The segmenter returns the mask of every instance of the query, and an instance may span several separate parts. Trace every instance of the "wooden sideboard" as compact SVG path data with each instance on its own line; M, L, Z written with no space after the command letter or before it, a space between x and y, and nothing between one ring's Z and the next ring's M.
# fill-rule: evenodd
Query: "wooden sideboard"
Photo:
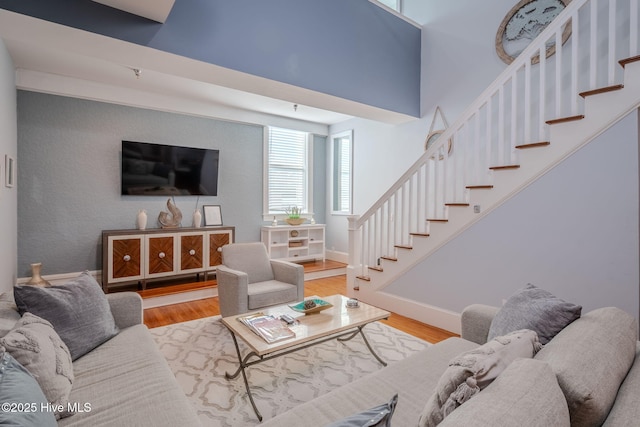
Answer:
M226 244L233 243L235 227L219 227L133 230L106 230L102 232L103 253L102 284L105 293L109 291L109 286L115 284L140 283L145 290L147 280L182 275L204 273L206 281L207 272L214 271L222 262L220 248Z

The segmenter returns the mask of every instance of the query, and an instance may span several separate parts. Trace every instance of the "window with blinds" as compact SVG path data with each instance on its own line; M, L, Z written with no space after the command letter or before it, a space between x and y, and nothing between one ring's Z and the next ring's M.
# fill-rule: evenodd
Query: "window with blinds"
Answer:
M332 146L332 212L335 214L350 214L352 210L352 131L347 131L331 136Z
M267 194L265 198L267 201L266 214L282 214L292 206L300 207L303 213L311 212L310 199L311 180L310 175L311 153L308 133L269 126L266 144L267 172L266 177L267 183L266 188Z

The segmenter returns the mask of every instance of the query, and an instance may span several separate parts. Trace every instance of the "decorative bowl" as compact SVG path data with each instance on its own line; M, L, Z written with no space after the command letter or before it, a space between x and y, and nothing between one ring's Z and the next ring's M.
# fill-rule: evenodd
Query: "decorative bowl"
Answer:
M292 226L300 225L305 222L305 218L287 218L286 221L289 225L294 225Z
M308 299L312 301L316 304L316 306L308 309L304 308L305 301L300 302L289 306L292 310L306 314L310 314L319 312L329 308L333 307L333 305L326 301L319 299Z

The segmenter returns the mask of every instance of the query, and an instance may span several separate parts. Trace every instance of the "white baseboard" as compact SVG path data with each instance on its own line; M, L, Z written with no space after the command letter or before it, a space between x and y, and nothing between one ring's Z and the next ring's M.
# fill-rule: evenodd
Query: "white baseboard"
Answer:
M182 303L203 299L217 297L218 295L217 288L205 288L207 289L202 289L154 297L143 299L143 309L144 309Z
M59 274L43 275L42 277L49 282L54 285L63 284L70 280L77 278L83 272L72 272L70 273L63 273ZM94 271L89 271L90 275L94 277L100 285L102 281L102 270L96 270ZM23 277L17 279L17 284L24 284L28 282L32 277Z
M461 334L461 317L459 313L426 304L421 303L391 294L379 291L367 292L362 285L359 291L354 291L354 297L364 302L421 322L457 334Z
M333 261L340 262L346 264L348 264L348 253L326 250L325 253L326 258Z

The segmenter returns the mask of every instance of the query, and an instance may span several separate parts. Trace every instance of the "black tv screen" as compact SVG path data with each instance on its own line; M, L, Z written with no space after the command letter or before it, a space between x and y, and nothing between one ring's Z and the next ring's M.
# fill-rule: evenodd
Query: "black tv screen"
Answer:
M121 191L122 195L176 196L183 195L202 195L217 196L219 156L219 150L175 146L141 142L126 141L122 140Z

